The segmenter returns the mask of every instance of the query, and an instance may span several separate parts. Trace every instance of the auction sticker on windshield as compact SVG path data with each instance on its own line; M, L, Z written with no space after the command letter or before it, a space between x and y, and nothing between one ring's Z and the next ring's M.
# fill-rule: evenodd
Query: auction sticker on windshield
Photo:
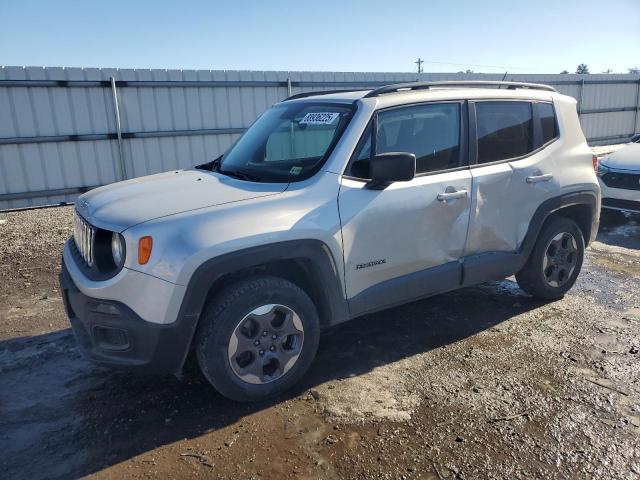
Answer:
M310 112L305 115L299 123L301 124L318 125L325 125L332 124L340 115L339 113L325 112Z

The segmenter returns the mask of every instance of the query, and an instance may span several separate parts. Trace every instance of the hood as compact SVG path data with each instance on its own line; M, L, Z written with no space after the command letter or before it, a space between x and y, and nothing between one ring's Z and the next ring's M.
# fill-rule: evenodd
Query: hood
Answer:
M98 227L119 232L137 224L157 218L187 211L281 193L287 188L288 183L259 183L239 180L204 170L187 170L162 173L133 179L104 186L90 191L78 198L76 208L82 216Z
M611 168L625 170L631 170L640 171L640 144L630 144L602 158L601 161L602 165Z

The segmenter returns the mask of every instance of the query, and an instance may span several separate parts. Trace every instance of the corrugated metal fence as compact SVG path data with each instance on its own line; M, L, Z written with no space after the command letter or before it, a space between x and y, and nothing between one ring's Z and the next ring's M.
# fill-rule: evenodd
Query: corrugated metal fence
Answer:
M312 90L369 87L404 81L461 79L501 80L503 75L473 74L358 73L146 70L77 68L1 67L0 72L0 210L73 201L78 194L93 187L132 177L189 166L209 160L223 152L262 111L291 94ZM583 129L591 144L612 143L626 139L639 129L640 75L509 75L506 80L526 81L552 84L559 91L577 99Z

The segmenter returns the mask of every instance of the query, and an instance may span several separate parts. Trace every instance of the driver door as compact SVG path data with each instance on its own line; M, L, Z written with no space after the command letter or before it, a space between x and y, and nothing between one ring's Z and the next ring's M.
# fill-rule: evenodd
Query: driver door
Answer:
M397 107L379 112L363 137L342 179L338 202L342 229L346 292L352 314L357 315L459 287L461 279L461 267L458 261L463 252L470 214L471 175L466 163L466 133L463 102L446 102ZM374 153L407 152L416 154L416 176L410 181L394 183L381 190L367 188L368 163Z

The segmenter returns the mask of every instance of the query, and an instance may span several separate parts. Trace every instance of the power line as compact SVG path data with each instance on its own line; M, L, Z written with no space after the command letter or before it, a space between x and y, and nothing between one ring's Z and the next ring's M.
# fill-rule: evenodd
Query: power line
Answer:
M448 65L463 66L484 67L488 68L509 69L515 69L538 70L542 70L537 67L527 67L503 65L490 65L482 64L462 63L446 62L427 60L421 60L422 63L435 64Z

